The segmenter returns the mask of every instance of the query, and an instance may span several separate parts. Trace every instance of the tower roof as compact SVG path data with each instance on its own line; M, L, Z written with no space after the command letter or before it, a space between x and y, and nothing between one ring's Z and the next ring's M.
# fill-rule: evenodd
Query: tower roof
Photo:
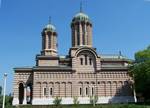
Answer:
M44 30L46 30L54 32L56 31L56 29L54 25L52 25L51 20L51 15L49 18L49 23L45 26Z
M82 12L77 13L75 16L74 16L72 21L90 21L89 16Z
M49 23L49 24L46 25L44 29L55 32L56 30L55 26Z

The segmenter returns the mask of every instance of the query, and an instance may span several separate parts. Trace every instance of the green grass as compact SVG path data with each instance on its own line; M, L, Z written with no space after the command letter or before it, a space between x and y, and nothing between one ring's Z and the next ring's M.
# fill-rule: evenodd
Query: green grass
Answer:
M39 106L33 105L34 106L30 105L23 105L15 107L17 108L150 108L150 105L142 105L128 104L108 104L110 105L106 104L108 105L96 105L95 107L92 105L61 105L57 106L51 105L44 105L46 106L42 105L40 106L38 105Z

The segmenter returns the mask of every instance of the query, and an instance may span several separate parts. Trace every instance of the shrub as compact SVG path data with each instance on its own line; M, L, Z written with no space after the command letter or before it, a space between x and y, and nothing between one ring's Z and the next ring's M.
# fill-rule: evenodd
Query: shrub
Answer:
M73 99L73 103L76 105L79 104L78 97L74 97Z
M90 96L90 104L96 104L98 100L98 96Z
M53 105L59 106L61 103L62 99L60 97L56 97L53 102L55 104Z

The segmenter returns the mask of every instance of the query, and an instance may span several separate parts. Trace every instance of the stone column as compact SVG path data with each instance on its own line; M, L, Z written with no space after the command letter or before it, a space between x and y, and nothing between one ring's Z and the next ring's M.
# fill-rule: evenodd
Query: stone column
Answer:
M23 103L24 105L27 104L26 93L26 85L24 88L24 98Z
M42 50L44 50L45 46L45 39L44 41L45 37L43 35L42 37Z
M82 46L83 45L83 41L82 30L82 23L80 21L79 25L79 29L80 39L80 45Z
M88 35L87 33L88 37L88 45L91 46L92 46L92 25L89 24L87 27L88 31L87 29Z
M48 49L48 42L49 42L48 38L48 34L46 34L45 39L45 49Z
M87 27L85 22L84 27L84 37L85 45L89 45L87 43Z
M90 44L92 47L92 25L90 25Z
M54 49L54 33L51 33L50 39L51 38L50 42L51 46L50 49Z
M73 24L71 28L72 28L72 47L76 46L75 45L75 26Z
M58 36L54 35L54 49L57 50L57 37Z
M78 44L78 40L79 41L77 38L77 25L75 25L74 30L75 42L75 48Z

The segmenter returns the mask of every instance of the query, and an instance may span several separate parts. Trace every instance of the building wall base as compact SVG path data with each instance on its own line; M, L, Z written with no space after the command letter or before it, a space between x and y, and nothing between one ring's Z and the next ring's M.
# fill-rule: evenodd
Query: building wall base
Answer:
M135 102L135 101L134 97L130 96L118 96L112 97L108 96L110 97L98 97L97 104L101 104L114 103L122 103ZM49 105L54 104L53 102L55 98L34 98L32 102L33 105ZM79 104L90 104L90 97L78 97ZM74 104L73 102L74 98L68 97L64 98L62 98L61 104Z
M12 105L18 105L19 103L19 99L17 98L13 98Z

